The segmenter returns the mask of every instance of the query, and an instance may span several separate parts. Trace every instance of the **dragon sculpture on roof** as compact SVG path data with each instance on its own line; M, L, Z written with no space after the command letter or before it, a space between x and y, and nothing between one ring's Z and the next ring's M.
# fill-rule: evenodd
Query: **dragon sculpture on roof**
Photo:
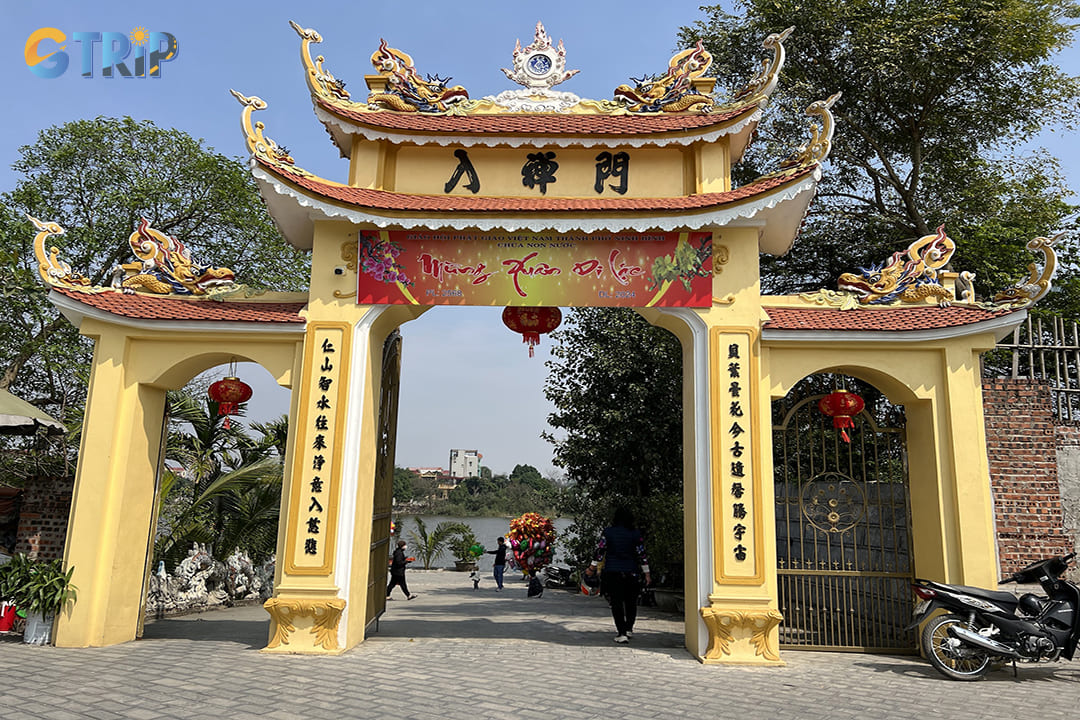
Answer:
M141 291L154 294L205 295L210 289L234 283L234 272L228 268L202 265L194 261L188 248L180 240L151 228L145 217L129 237L129 244L138 260L118 266L113 271L112 286L125 292Z
M630 79L635 83L634 87L622 83L614 91L615 100L625 104L627 110L634 113L679 112L704 108L713 104L713 99L708 95L698 92L693 83L695 79L704 77L712 62L712 58L700 39L695 48L684 50L670 59L668 71L660 76L646 76Z
M65 234L65 229L55 222L49 221L41 221L27 214L27 217L38 231L35 236L33 245L38 264L38 272L42 279L49 285L81 289L90 287L93 283L88 278L73 272L71 266L59 258L59 249L53 245L46 253L45 243L47 238Z
M1057 265L1057 257L1052 245L1066 233L1062 232L1049 239L1045 237L1037 237L1031 240L1026 244L1026 248L1033 252L1042 252L1044 260L1044 267L1040 273L1035 263L1028 264L1029 278L1014 286L998 292L993 299L995 303L1016 308L1032 305L1047 294L1050 290L1052 281Z
M451 78L440 78L436 75L429 75L427 80L422 79L414 66L411 56L388 46L385 40L381 40L379 49L372 54L371 61L377 72L385 77L387 81L385 90L374 92L368 98L368 104L403 112L437 113L446 111L454 104L468 99L468 91L460 85L446 86Z
M946 266L951 259L955 250L955 243L944 233L944 226L940 226L935 234L923 236L909 245L906 251L894 253L888 261L868 268L859 268L859 274L845 273L840 276L838 283L839 290L856 294L860 304L888 304L897 301L905 303L919 303L930 297L936 297L940 306L947 306L954 300L953 293L939 283L937 278L938 270Z

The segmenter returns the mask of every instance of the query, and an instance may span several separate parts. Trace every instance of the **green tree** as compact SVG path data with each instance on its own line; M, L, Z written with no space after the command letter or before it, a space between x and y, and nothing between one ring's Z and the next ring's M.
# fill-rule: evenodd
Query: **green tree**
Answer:
M399 467L395 467L393 475L393 497L395 502L402 503L409 502L416 498L416 489L419 480L419 476L416 472L406 468Z
M159 532L155 544L155 563L163 559L168 567L175 567L194 542L207 544L213 557L223 562L237 547L246 552L257 564L275 552L281 494L283 450L282 436L287 433L287 418L255 426L263 435L256 440L249 436L241 422L232 421L228 430L217 413L217 403L183 391L169 392L170 424L159 509Z
M127 240L142 217L158 230L181 239L200 262L233 268L239 282L258 288L294 290L307 286L309 262L305 255L289 246L275 230L244 162L219 154L182 131L158 127L149 122L101 117L91 120L77 120L42 130L34 144L21 147L13 168L22 175L12 190L0 196L0 255L5 321L0 328L0 387L11 390L62 419L85 398L85 385L78 376L88 365L92 346L46 300L47 290L37 276L32 242L35 232L26 215L57 222L68 231L56 244L73 270L99 284L108 284L112 268L133 258Z
M1054 53L1071 42L1080 8L1073 0L954 0L947 2L853 0L842 3L805 3L794 0L736 0L734 16L719 6L705 7L706 18L680 30L682 45L702 39L714 56L714 74L734 86L749 77L759 59L758 44L769 33L794 25L795 33L786 41L787 61L769 113L745 161L740 181L770 169L807 135L801 109L840 90L844 94L833 110L838 120L833 148L816 202L794 250L783 258L763 259L763 287L770 292L790 292L832 287L840 273L882 261L943 223L958 245L955 266L977 272L977 288L983 298L1023 277L1032 256L1022 247L1028 239L1077 226L1076 206L1071 204L1056 161L1044 152L1022 154L1023 144L1046 127L1075 127L1080 83L1052 64ZM1052 305L1080 312L1080 296L1071 280L1078 249L1075 234L1058 248L1069 267Z
M569 485L561 494L558 509L562 515L576 519L567 538L567 553L579 563L590 558L601 529L610 523L615 506L623 502L633 508L649 545L661 539L660 526L669 521L655 516L653 509L682 502L682 401L681 348L676 338L667 331L650 325L635 312L610 308L577 308L570 312L562 328L553 334L553 349L544 394L556 409L548 418L552 431L543 435L555 448L554 463L565 471ZM672 554L670 562L681 565L681 537L673 544L668 533L663 541ZM681 512L674 520L681 527Z

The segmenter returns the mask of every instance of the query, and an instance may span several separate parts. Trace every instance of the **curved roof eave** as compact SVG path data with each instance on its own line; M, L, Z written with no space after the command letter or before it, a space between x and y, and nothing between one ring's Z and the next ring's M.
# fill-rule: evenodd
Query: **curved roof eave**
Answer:
M844 329L816 328L770 328L767 322L762 329L762 341L766 343L788 342L821 344L878 343L913 343L942 340L991 332L998 342L1015 329L1028 315L1026 308L1001 313L968 323L909 329L852 328ZM805 312L874 313L889 313L894 310L887 308L852 310L824 310L808 307ZM902 307L900 311L912 311L920 309L936 311L939 307L927 305L920 307ZM763 308L768 315L771 308L767 305ZM964 309L954 306L957 310Z
M234 333L271 335L294 334L303 335L307 322L229 321L202 319L190 319L131 317L113 312L82 301L76 297L78 292L67 293L52 289L46 298L78 329L85 319L97 320L112 325L117 325L143 331L160 332L201 333Z
M731 204L702 209L663 211L655 209L633 211L605 210L552 211L543 213L514 211L486 212L463 210L415 212L343 205L307 192L272 173L259 163L254 163L252 172L275 222L288 241L300 249L310 250L313 243L314 221L318 219L341 220L370 227L395 227L405 229L443 229L516 232L594 232L702 230L728 225L749 223L762 226L759 242L761 251L773 254L785 254L793 243L820 178L820 167L815 167L796 181Z
M761 103L749 104L738 113L727 120L697 128L641 133L566 134L562 133L480 133L403 130L362 124L343 116L339 109L313 96L313 108L317 118L323 123L344 158L351 153L353 137L358 136L368 140L429 145L473 147L478 146L500 146L519 147L541 143L545 146L560 147L590 147L618 145L628 147L662 147L670 145L686 146L700 142L712 143L722 137L731 136L733 163L738 161L762 115ZM513 115L477 115L470 118L505 118ZM647 119L637 116L616 116L642 120Z

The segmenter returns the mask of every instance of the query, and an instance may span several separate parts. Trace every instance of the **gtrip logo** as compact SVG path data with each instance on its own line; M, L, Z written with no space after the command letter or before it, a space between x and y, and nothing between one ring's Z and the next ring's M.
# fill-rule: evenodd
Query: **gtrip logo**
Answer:
M71 36L72 42L78 43L82 78L93 78L95 66L100 68L101 77L111 78L117 75L127 78L160 78L162 64L174 60L178 54L178 43L175 36L166 32L147 32L143 27L136 27L130 33L112 32L74 32ZM68 38L60 29L43 27L32 32L25 45L25 60L31 71L41 78L57 78L68 69L70 58L66 43Z

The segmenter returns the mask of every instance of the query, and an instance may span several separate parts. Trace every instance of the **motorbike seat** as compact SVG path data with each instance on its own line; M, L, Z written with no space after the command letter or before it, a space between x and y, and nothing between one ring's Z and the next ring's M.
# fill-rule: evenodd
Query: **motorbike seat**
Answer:
M986 600L1004 606L1008 608L1015 609L1019 602L1018 597L1011 592L1005 591L997 591L971 586L967 586L953 585L952 588L971 596Z

